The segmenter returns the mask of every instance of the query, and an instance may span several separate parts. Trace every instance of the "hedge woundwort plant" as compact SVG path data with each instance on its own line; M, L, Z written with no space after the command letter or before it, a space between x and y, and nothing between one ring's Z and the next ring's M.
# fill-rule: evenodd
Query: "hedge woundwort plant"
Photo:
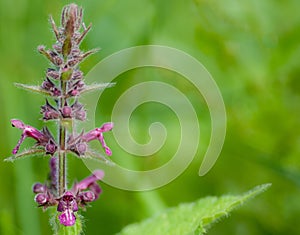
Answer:
M107 156L112 155L111 151L104 141L103 133L111 130L113 127L113 123L105 123L99 128L86 132L81 130L77 133L76 126L76 122L81 121L86 121L86 112L83 105L79 101L80 95L88 91L107 87L110 84L100 84L86 85L83 79L83 74L80 70L79 65L85 58L98 50L91 50L83 53L78 47L92 26L86 27L82 20L83 16L83 10L73 3L63 8L61 19L61 27L57 27L52 17L50 17L50 22L56 38L56 42L51 49L46 49L45 46L39 46L37 50L51 62L52 67L47 69L44 81L41 86L31 86L20 84L16 85L22 88L40 93L47 97L45 103L41 108L42 119L46 122L53 121L56 123L58 137L54 138L48 128L44 127L41 131L16 119L11 120L12 126L17 128L22 131L21 137L13 151L13 156L6 160L12 160L27 155L48 155L50 158L50 170L49 179L45 184L39 183L34 184L33 191L36 194L34 199L38 205L44 209L55 206L57 209L57 216L60 223L65 226L73 226L76 221L76 213L80 208L84 210L87 204L97 199L102 190L96 182L102 179L104 173L100 170L94 171L92 175L79 182L75 183L71 189L67 189L67 172L66 163L68 153L72 153L78 157L83 158L88 156L101 157L89 148L88 143L93 140L99 140ZM19 153L20 146L27 137L32 138L36 141L35 145L29 149Z

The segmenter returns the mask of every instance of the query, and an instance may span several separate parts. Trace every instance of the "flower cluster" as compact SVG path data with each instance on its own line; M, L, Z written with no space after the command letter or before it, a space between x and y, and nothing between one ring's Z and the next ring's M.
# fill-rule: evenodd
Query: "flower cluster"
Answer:
M83 130L77 131L73 124L77 121L86 121L86 111L83 104L79 103L79 98L82 93L95 89L103 89L110 84L95 84L91 86L86 85L84 81L84 76L79 67L80 62L98 50L91 50L83 53L79 47L82 41L92 26L90 24L87 28L83 22L83 10L73 3L63 8L61 19L61 26L57 27L52 17L50 17L50 22L56 38L55 44L49 49L42 45L38 47L38 51L48 59L53 66L47 69L44 80L40 86L30 86L22 84L17 85L28 90L40 93L47 97L44 105L42 105L40 111L43 121L54 121L57 125L58 138L56 140L47 127L43 127L41 131L16 119L12 119L11 124L22 131L21 137L16 146L12 152L13 156L7 160L12 160L25 155L41 154L50 156L50 181L44 184L36 183L33 188L36 203L41 207L45 209L51 206L57 206L58 218L61 224L67 226L71 226L75 224L76 220L75 214L79 208L84 209L87 204L97 199L101 193L101 189L96 182L102 179L104 174L101 170L96 170L92 175L81 181L74 184L70 190L67 189L66 176L66 161L67 153L72 153L78 157L85 157L92 151L88 145L89 141L98 140L105 151L106 155L110 156L112 152L105 142L103 133L110 131L113 127L113 123L105 123L100 127L86 132ZM37 143L29 149L19 153L20 147L23 142L28 137L34 139Z
M55 154L58 149L57 145L52 135L46 126L40 131L33 127L25 124L21 121L16 119L11 119L12 126L22 130L23 132L20 139L15 147L12 152L13 154L17 154L19 150L21 144L27 136L36 140L36 144L33 148L37 147L42 146L45 154L51 154L51 155ZM113 127L113 123L109 122L104 124L99 128L95 128L95 129L85 133L83 132L76 136L74 134L70 134L67 143L66 151L70 151L74 153L78 156L84 156L88 148L87 143L93 140L99 140L107 155L109 156L113 153L106 144L104 139L103 132L110 131Z
M85 206L89 203L96 200L99 196L101 192L101 187L95 182L102 179L104 175L103 171L99 170L94 171L92 175L86 178L79 182L74 184L71 190L65 191L63 195L58 197L56 195L56 164L57 158L53 157L50 161L50 167L51 171L49 184L35 183L33 187L33 191L36 195L35 200L38 205L46 209L50 206L57 206L57 210L59 213L58 218L61 224L67 226L71 226L75 224L76 220L75 214L79 208L85 209Z

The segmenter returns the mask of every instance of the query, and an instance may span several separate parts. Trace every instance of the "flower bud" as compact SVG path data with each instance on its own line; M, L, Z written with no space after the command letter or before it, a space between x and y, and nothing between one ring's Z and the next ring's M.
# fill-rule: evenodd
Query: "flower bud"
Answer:
M68 106L65 106L61 109L61 113L64 118L71 118L72 110L72 108Z
M56 52L48 50L49 56L50 54L51 61L54 65L59 66L63 63L63 60Z
M73 58L75 59L70 59L68 62L68 66L73 67L79 63L81 61L79 59Z
M79 143L77 144L76 144L75 148L75 152L80 156L84 155L87 150L87 144L85 143Z
M34 193L37 193L35 194L40 193L45 193L46 191L46 186L40 183L37 183L33 185L33 189L32 189Z
M45 193L39 193L35 196L34 200L40 205L43 205L47 203L49 200L49 198L47 194Z
M71 80L73 81L70 81L68 85L69 89L68 95L69 94L71 96L76 96L80 94L80 93L84 88L85 87L85 83L81 80L77 81Z
M41 45L42 46L38 46L38 51L42 54L55 65L58 66L60 66L63 62L62 58L60 58L60 57L55 51L47 50L46 51L45 46Z
M83 73L79 70L75 70L72 75L72 78L73 80L82 79L83 75Z
M42 82L41 88L46 90L50 92L53 96L60 96L61 94L61 92L49 78L46 78L43 83Z
M45 150L47 154L51 154L52 155L56 152L57 148L57 147L53 140L51 138L49 141L45 146Z
M60 96L61 95L61 91L57 88L54 88L52 92L52 95L55 96Z
M85 121L86 119L86 111L82 110L78 110L80 111L75 111L73 117L74 115L74 118L81 121Z
M80 91L74 89L74 90L69 91L68 94L71 96L78 96L80 93Z
M55 85L51 80L47 78L42 84L41 87L44 89L49 91L55 87Z
M46 73L47 77L50 77L54 79L59 79L59 72L54 69L50 68L49 67Z
M42 106L41 107L41 114L43 114L43 120L47 120L58 119L60 116L59 112L51 105L49 104L48 100L46 100L46 104Z
M85 202L91 202L95 200L95 194L91 191L85 191L87 192L83 192L80 196L82 201Z
M78 47L74 47L71 52L71 55L74 56L75 56L75 57L80 55L81 51ZM75 37L77 36L80 36L80 34L78 35L78 32Z
M58 119L60 115L59 114L57 111L47 111L43 113L43 120L49 120Z
M52 46L54 50L56 50L57 53L61 53L62 51L62 46L61 45L57 43L58 44L55 44Z
M95 182L93 183L89 186L89 189L94 193L95 197L94 201L95 200L98 199L98 198L102 191L101 187Z

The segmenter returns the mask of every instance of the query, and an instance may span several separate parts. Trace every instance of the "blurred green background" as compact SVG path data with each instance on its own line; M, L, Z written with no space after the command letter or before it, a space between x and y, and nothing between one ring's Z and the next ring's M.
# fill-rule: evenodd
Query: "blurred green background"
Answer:
M172 72L152 68L132 70L116 78L117 85L105 91L98 111L99 123L109 121L114 102L127 88L140 82L155 80L168 82L181 90L195 107L201 126L201 138L197 157L183 174L171 183L155 191L143 192L127 192L102 184L104 193L84 214L86 221L86 234L114 234L127 224L139 221L167 207L175 206L182 202L188 202L204 196L243 192L256 185L269 182L273 183L271 189L233 213L229 218L215 225L208 234L278 235L283 234L300 234L299 222L300 214L300 132L300 66L300 26L299 1L249 0L238 1L230 0L219 1L214 0L161 1L157 0L95 1L88 0L76 2L85 9L85 23L93 22L93 28L82 45L83 50L96 47L103 48L100 52L83 62L81 68L86 73L99 61L112 53L128 47L149 44L165 45L182 50L201 61L213 76L223 95L228 117L227 136L221 156L212 170L202 178L196 175L209 140L210 124L208 109L199 92L182 77ZM50 47L54 41L48 22L48 15L52 14L57 23L63 6L70 1L0 0L0 124L1 128L0 149L2 159L8 156L19 138L21 131L11 128L9 119L18 118L29 124L41 128L43 124L40 120L39 108L44 102L44 98L15 88L13 82L39 84L49 63L35 51L40 43ZM0 162L0 234L6 235L21 234L28 235L51 234L47 213L36 207L31 190L32 183L45 180L48 169L48 162L44 156L16 161L12 163ZM168 161L176 150L180 136L178 120L173 112L159 104L144 104L132 114L131 126L133 135L138 142L145 143L149 140L148 127L153 121L160 121L165 124L169 132L167 143L162 150L147 160L132 157L118 146L110 132L106 136L106 140L113 150L113 161L133 165L138 169L152 169ZM79 159L69 157L69 180L85 178L90 172ZM30 146L33 141L27 140L22 147Z

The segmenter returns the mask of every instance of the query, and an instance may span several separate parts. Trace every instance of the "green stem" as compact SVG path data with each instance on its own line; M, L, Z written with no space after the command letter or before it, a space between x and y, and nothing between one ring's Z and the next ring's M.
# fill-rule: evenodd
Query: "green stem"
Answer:
M66 190L66 153L65 149L66 145L66 141L67 131L62 119L59 122L59 144L60 148L58 158L59 158L58 163L58 186L57 188L58 192L58 196L61 196ZM66 82L62 80L61 81L61 87L62 95L59 101L59 108L62 109L64 105L65 101L66 87Z
M60 146L58 166L58 195L60 196L65 192L66 186L66 159L65 142L66 130L60 122L60 128L59 132L60 140Z

